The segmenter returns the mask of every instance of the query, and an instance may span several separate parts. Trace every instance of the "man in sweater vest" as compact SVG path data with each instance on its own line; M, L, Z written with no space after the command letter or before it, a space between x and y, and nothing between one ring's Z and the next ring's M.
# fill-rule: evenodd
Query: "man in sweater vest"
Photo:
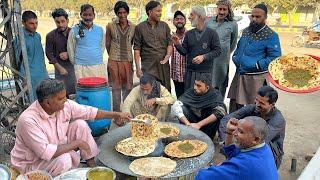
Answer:
M256 180L256 179L263 180L275 180L279 179L277 170L270 147L264 142L268 132L268 126L264 119L254 116L250 116L240 120L232 119L228 122L226 131L227 135L224 148L223 148L228 159L219 165L208 167L210 168L200 170L195 178L196 180L217 179L223 179L230 180L237 179ZM235 138L236 145L232 144Z
M187 63L185 79L185 89L191 88L196 78L203 74L212 75L213 63L214 59L219 56L221 52L220 44L218 35L214 29L206 28L205 23L206 14L204 8L197 6L198 7L193 7L189 17L192 27L196 27L195 28L187 32L184 39L182 45L179 41L179 37L175 34L172 36L172 40L176 48L181 55L185 55L187 58ZM212 78L209 80L212 81Z
M129 11L129 7L126 2L122 1L118 1L114 7L114 11L116 15L116 19L108 24L106 28L106 48L109 56L108 65L108 70L112 83L113 110L120 111L121 97L122 93L122 100L124 100L130 92L132 88L133 82L133 73L132 64L133 58L132 47L133 43L132 42L134 34L135 25L130 22L127 18Z
M95 19L94 6L87 4L81 5L80 15L82 20L78 24L74 26L70 32L68 40L67 48L69 56L70 61L75 64L75 74L77 79L84 77L107 77L107 72L105 66L103 62L103 54L105 47L105 34L103 28L93 23L94 17Z

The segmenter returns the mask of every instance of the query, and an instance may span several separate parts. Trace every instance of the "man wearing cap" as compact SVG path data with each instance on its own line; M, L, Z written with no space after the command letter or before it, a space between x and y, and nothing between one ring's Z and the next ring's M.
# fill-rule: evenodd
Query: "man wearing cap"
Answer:
M173 51L173 53L171 57L171 77L173 81L175 86L175 90L177 98L183 94L184 92L184 78L186 66L186 57L180 54L174 46ZM186 21L185 15L180 11L175 11L174 16L173 23L176 28L176 34L179 38L180 43L182 43L184 39L185 35L187 31L185 27Z
M230 98L230 105L229 109L230 113L235 111L247 104L253 104L255 100L256 93L260 87L266 84L266 80L265 75L268 70L268 66L270 62L281 55L281 49L278 34L272 30L269 26L266 25L267 15L268 11L266 5L262 4L257 4L252 11L251 20L250 26L244 29L242 36L239 41L235 52L232 58L233 61L236 66L236 72L233 80L228 94L228 98Z

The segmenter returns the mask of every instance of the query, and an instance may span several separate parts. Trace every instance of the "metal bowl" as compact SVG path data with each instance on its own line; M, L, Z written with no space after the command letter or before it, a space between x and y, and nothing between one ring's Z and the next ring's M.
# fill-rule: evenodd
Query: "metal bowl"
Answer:
M88 180L115 180L116 178L116 174L112 169L105 167L97 167L93 168L86 173L86 176ZM104 172L110 173L112 174L110 178L104 177L103 176L94 178L89 176L92 176L93 173L102 173Z
M10 169L6 166L2 164L0 164L0 175L1 179L6 180L10 180L11 178L11 173Z

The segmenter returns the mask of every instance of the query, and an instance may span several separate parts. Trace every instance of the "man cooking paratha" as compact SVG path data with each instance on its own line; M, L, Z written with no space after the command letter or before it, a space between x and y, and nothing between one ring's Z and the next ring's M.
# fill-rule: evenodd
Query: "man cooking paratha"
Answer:
M171 112L173 116L177 117L181 123L185 124L200 130L207 134L209 137L213 138L219 126L220 120L226 113L226 106L224 105L222 96L219 90L212 88L210 80L211 79L210 75L203 74L196 78L194 83L194 87L187 90L184 94L180 96L178 100L173 104Z
M18 169L22 173L26 173L35 170L44 170L53 176L56 176L78 166L81 159L86 160L88 166L91 167L95 166L94 157L100 152L91 134L91 130L84 120L93 119L116 118L120 120L124 120L129 121L131 117L126 113L99 110L96 108L79 104L73 101L66 99L66 91L63 82L55 79L46 79L41 82L37 88L36 93L38 100L31 104L19 117L16 132L16 139L14 147L11 153L11 162L14 168Z
M140 114L149 114L153 115L157 117L159 121L164 121L166 118L168 107L168 105L173 104L175 100L167 89L163 86L151 75L147 74L143 74L143 75L140 79L140 85L132 89L130 93L125 100L123 104L122 111L129 113L134 117Z

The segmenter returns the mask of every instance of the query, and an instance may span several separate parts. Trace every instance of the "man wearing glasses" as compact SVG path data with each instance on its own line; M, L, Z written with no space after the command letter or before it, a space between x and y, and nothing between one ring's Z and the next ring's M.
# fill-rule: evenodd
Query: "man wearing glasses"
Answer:
M252 11L251 21L249 26L243 32L242 36L239 41L235 52L232 58L233 61L236 66L236 72L234 77L228 94L228 98L230 98L230 105L229 109L230 113L235 111L239 109L245 105L254 103L255 99L255 95L259 88L267 84L265 76L268 70L268 66L270 62L280 56L281 56L281 49L278 34L272 30L269 26L266 25L267 15L268 11L266 5L262 4L257 4Z

